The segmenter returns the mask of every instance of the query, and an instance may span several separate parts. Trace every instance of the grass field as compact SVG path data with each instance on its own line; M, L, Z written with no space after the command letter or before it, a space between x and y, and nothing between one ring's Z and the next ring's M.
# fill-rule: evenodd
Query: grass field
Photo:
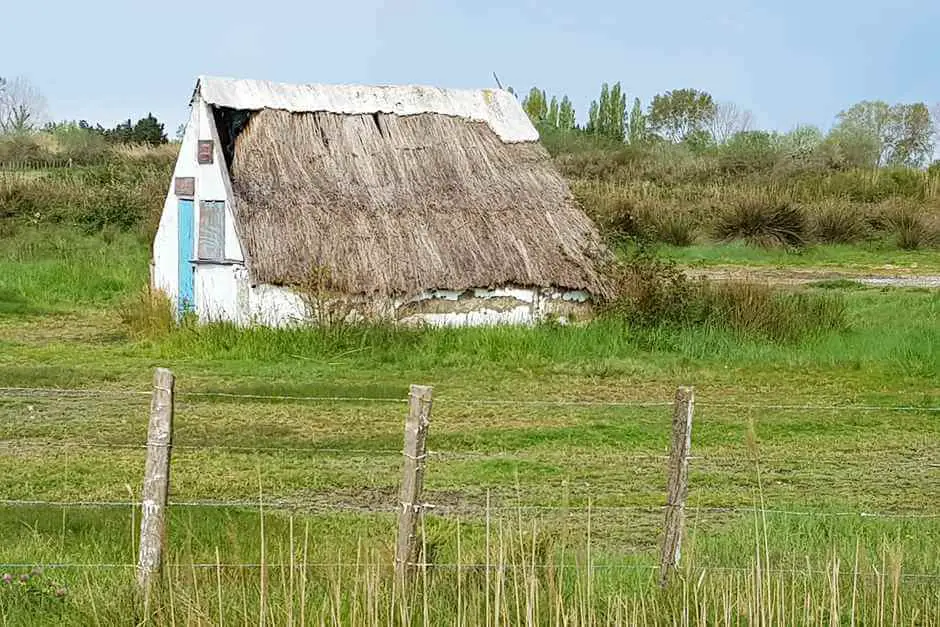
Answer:
M924 250L906 251L891 247L882 247L871 245L848 245L842 244L818 245L796 251L790 251L781 248L769 249L752 246L740 242L720 245L699 245L684 247L664 247L664 253L688 266L715 267L768 267L829 270L849 274L888 274L892 275L940 273L940 254L936 251Z
M0 241L0 388L81 388L84 395L6 390L0 393L0 492L7 501L112 502L110 507L11 504L0 508L0 563L16 577L41 564L55 586L0 584L0 618L4 624L127 624L134 607L134 569L139 508L128 505L140 496L149 398L147 392L155 366L171 367L179 378L171 493L171 509L167 579L152 617L158 624L448 624L764 624L940 624L940 301L937 290L863 288L839 283L805 290L839 294L848 308L849 328L789 343L774 343L710 327L640 328L608 319L584 327L418 331L369 328L281 331L191 327L135 340L121 323L120 309L147 280L148 251L137 237L120 232L91 236L64 229L24 230ZM426 519L426 561L433 564L403 596L392 585L389 553L394 535L405 395L411 382L435 386L425 499L437 507ZM668 590L658 589L657 571L672 395L682 383L696 386L688 523L680 576ZM878 264L878 254L822 247L813 263L823 265ZM749 249L692 248L681 257L747 262ZM936 253L894 253L898 264L938 267ZM207 394L355 398L330 401L215 396ZM753 263L789 263L766 256Z

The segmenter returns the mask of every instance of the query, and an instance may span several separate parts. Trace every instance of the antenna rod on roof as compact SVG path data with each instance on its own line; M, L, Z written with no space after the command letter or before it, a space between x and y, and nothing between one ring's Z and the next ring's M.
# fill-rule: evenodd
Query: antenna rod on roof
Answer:
M503 88L499 79L494 70L493 75L499 89L503 89Z

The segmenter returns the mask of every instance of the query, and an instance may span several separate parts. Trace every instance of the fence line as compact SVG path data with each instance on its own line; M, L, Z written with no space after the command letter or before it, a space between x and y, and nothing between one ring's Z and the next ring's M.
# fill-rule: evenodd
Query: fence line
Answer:
M73 167L74 163L72 159L60 159L56 160L21 160L5 162L0 162L0 172L5 173L15 173L46 169L68 168Z
M57 446L133 450L147 447L146 475L142 500L92 500L0 499L0 507L111 507L141 509L141 524L138 575L142 589L149 590L150 576L160 572L167 540L162 525L166 508L213 508L292 511L323 514L330 513L391 514L398 511L398 534L395 563L397 577L412 578L414 567L476 569L476 564L430 564L412 562L418 554L419 522L424 512L437 510L442 514L480 518L485 512L489 535L490 512L560 512L568 515L614 513L666 515L667 524L662 546L664 558L659 566L621 565L590 565L590 569L621 568L660 571L662 585L669 585L668 573L678 568L685 512L695 515L734 514L834 518L865 518L891 520L940 519L940 514L921 511L817 511L737 504L686 507L687 469L690 459L729 460L750 465L750 456L694 456L690 453L692 416L691 388L679 388L674 403L664 402L543 399L521 400L484 399L441 399L446 405L493 406L675 408L670 461L669 495L666 504L589 505L525 505L497 492L500 501L509 503L492 505L488 490L485 508L478 503L427 504L421 490L428 455L454 459L504 459L519 453L504 451L495 453L428 451L424 441L430 424L431 387L412 385L410 398L252 394L207 391L175 392L171 371L157 368L152 391L11 387L0 387L0 397L69 399L151 397L151 423L146 445L134 444L60 441ZM403 473L398 501L384 497L379 505L333 503L329 492L303 501L251 499L173 501L168 500L171 450L225 450L257 453L267 451L403 456ZM409 403L403 450L196 444L172 446L172 420L177 397L309 402ZM791 411L834 411L937 412L940 407L854 405L749 404L719 401L705 408ZM624 461L631 459L666 460L666 454L617 455ZM263 549L258 564L228 564L224 567L268 567ZM520 568L564 568L564 564L532 564ZM215 563L183 565L188 567L223 568L223 564ZM20 442L0 441L1 445L23 446ZM779 571L806 574L809 570ZM579 482L589 489L590 482Z
M719 402L711 402L699 400L698 405L703 408L808 411L887 411L910 412L940 412L940 406L892 405L831 405L809 404L774 404ZM446 397L435 399L435 404L488 405L501 406L510 405L529 406L658 408L671 406L672 402L652 401L594 401L554 399L517 400L499 399L450 398ZM182 391L175 393L178 398L192 397L282 401L408 403L407 397L319 396L307 396L254 394L202 391ZM150 396L152 392L143 390L63 388L0 387L0 395L19 396L57 396L74 397L115 395L120 396Z

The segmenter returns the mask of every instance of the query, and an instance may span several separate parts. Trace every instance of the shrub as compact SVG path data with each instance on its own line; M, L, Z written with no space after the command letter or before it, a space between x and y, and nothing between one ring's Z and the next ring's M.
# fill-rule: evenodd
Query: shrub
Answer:
M694 323L698 317L695 310L696 284L686 276L673 261L658 257L648 249L640 248L631 252L626 260L612 269L611 276L615 296L603 308L602 314L611 315L625 320L631 324L643 327L662 325L682 325Z
M78 125L69 123L56 126L50 133L57 146L57 157L61 159L70 160L77 165L86 165L101 164L108 160L110 151L109 145L104 135Z
M17 133L0 136L0 163L31 162L38 162L47 161L53 158L36 134Z
M727 143L719 148L719 163L722 171L729 174L741 174L758 171L767 171L773 168L780 157L780 149L778 137L766 131L743 131L733 135Z
M67 168L45 171L29 177L16 176L0 178L0 217L36 222L73 224L91 231L97 231L109 225L125 230L143 229L146 236L152 236L165 196L171 172L170 168L155 168L114 164L101 166Z
M743 199L718 217L715 227L716 236L722 240L743 239L749 243L768 247L778 245L794 248L803 246L806 242L806 236L808 229L806 217L801 209L787 200L766 196L756 196Z
M855 243L865 238L867 229L864 217L857 208L845 203L826 203L810 213L810 219L812 226L812 234L816 241L823 243L844 244Z

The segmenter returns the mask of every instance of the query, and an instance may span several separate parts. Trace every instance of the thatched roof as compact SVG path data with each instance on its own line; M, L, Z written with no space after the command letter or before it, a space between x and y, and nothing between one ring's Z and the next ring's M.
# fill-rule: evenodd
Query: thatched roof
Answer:
M253 113L235 140L230 169L235 199L236 224L254 281L284 285L305 284L316 269L326 269L333 288L346 293L406 297L428 289L461 289L510 285L584 289L598 296L607 293L596 263L607 253L593 224L576 205L565 182L555 170L546 151L535 141L504 142L486 122L433 112L404 115L381 113L293 112L268 107Z

